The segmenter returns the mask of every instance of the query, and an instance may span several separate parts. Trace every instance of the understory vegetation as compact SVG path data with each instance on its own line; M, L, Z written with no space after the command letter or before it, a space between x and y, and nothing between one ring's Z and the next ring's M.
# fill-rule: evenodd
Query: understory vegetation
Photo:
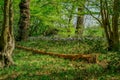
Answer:
M100 65L96 63L89 63L83 60L77 59L79 60L72 60L55 57L47 55L36 54L36 53L29 51L21 50L16 48L14 51L13 58L15 61L16 65L14 66L9 67L0 70L0 79L13 80L13 79L16 80L119 80L120 78L120 59L120 55L117 54L120 52L109 52L103 48L107 45L103 44L103 41L99 39L94 40L85 39L81 41L82 40L72 40L68 41L60 40L56 41L52 40L44 40L38 39L40 40L32 40L25 42L18 42L17 44L24 46L30 47L44 51L49 52L57 53L62 54L99 54L99 56L97 59L100 61L105 61L107 62L102 62L101 65Z

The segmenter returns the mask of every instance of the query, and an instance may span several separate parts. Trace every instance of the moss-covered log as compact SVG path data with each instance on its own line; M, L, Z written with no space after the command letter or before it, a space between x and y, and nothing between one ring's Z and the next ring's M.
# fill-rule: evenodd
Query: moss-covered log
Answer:
M40 54L53 56L61 58L73 60L77 60L80 59L85 60L90 63L96 63L96 55L88 54L62 54L50 52L43 51L36 49L26 47L18 45L16 45L16 48L22 49L28 51L32 51L34 53Z

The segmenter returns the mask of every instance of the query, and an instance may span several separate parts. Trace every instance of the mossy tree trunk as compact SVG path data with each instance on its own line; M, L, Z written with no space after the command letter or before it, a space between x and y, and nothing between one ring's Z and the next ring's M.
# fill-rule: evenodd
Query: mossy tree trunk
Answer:
M12 4L12 0L4 0L4 21L2 29L2 32L0 40L0 67L4 67L9 66L14 64L12 57L12 55L14 48L15 43L14 42L13 29L12 25L13 27L12 23L13 25L13 15Z
M74 32L78 35L82 35L83 29L83 17L85 16L81 15L78 15L77 20L76 31ZM83 11L85 9L83 7L79 7L78 10L79 13Z
M113 10L113 14L111 15L111 13L109 13L109 11L108 2L105 0L100 0L100 5L101 13L102 21L102 25L105 31L106 36L108 44L108 50L119 50L119 39L118 26L119 12L119 8L120 0L114 0L113 3L113 8L112 6ZM112 20L112 23L111 25L110 20ZM112 19L110 17L112 16Z
M29 8L30 0L21 0L20 5L19 3L20 13L20 17L18 25L19 26L18 35L18 39L19 41L24 40L24 41L27 40L28 36L28 29L30 22L30 9Z
M82 14L84 10L85 1L81 1L82 4L79 4L78 7L78 12L77 21L75 33L77 36L82 36L83 32L84 25L83 22L84 18L84 14Z
M114 0L113 13L112 18L112 22L113 36L113 42L114 40L113 45L114 50L119 50L119 38L118 25L119 16L120 12L119 14L120 8L120 0Z

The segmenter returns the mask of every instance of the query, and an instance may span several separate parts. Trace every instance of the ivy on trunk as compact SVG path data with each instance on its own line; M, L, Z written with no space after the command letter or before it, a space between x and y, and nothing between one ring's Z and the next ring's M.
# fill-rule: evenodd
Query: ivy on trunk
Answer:
M0 67L4 67L9 66L14 64L14 62L12 58L12 54L14 49L15 41L14 43L13 29L13 24L12 26L13 22L13 15L12 4L12 0L4 0L4 21L2 29L2 33L0 39Z

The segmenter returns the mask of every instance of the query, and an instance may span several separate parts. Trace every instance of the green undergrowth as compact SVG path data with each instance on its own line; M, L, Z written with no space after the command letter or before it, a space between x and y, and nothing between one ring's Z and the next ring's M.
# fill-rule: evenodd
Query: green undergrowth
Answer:
M13 54L13 58L16 64L16 66L14 66L8 67L4 69L0 69L0 80L119 80L120 78L120 64L119 66L120 57L117 52L113 52L101 51L100 53L100 50L105 50L104 49L102 44L98 47L103 47L99 50L100 49L93 50L93 53L97 52L97 50L99 55L101 55L98 57L99 61L107 60L108 61L110 65L109 64L108 68L104 68L100 65L93 63L88 63L84 61L80 61L80 60L73 61L66 59L59 58L47 55L42 55L33 53L33 52L21 50L19 49L15 49ZM20 42L17 44L21 45L38 49L47 51L48 52L52 52L62 54L62 53L66 54L70 54L79 53L77 54L84 53L88 54L92 53L92 51L91 51L94 44L91 42L86 42L86 45L85 42L71 41L64 42L66 41L48 41L40 40L38 41ZM106 52L104 53L102 55L102 52ZM91 43L91 47L90 45Z
M52 40L54 41L50 40L38 40L23 42L18 42L18 45L20 45L28 47L34 48L48 52L60 53L73 54L83 53L87 54L92 53L100 53L98 52L106 53L106 43L103 43L103 40L99 39L95 40L84 39L83 41L81 40L74 40L76 41L70 40L67 41L61 40L56 41Z

